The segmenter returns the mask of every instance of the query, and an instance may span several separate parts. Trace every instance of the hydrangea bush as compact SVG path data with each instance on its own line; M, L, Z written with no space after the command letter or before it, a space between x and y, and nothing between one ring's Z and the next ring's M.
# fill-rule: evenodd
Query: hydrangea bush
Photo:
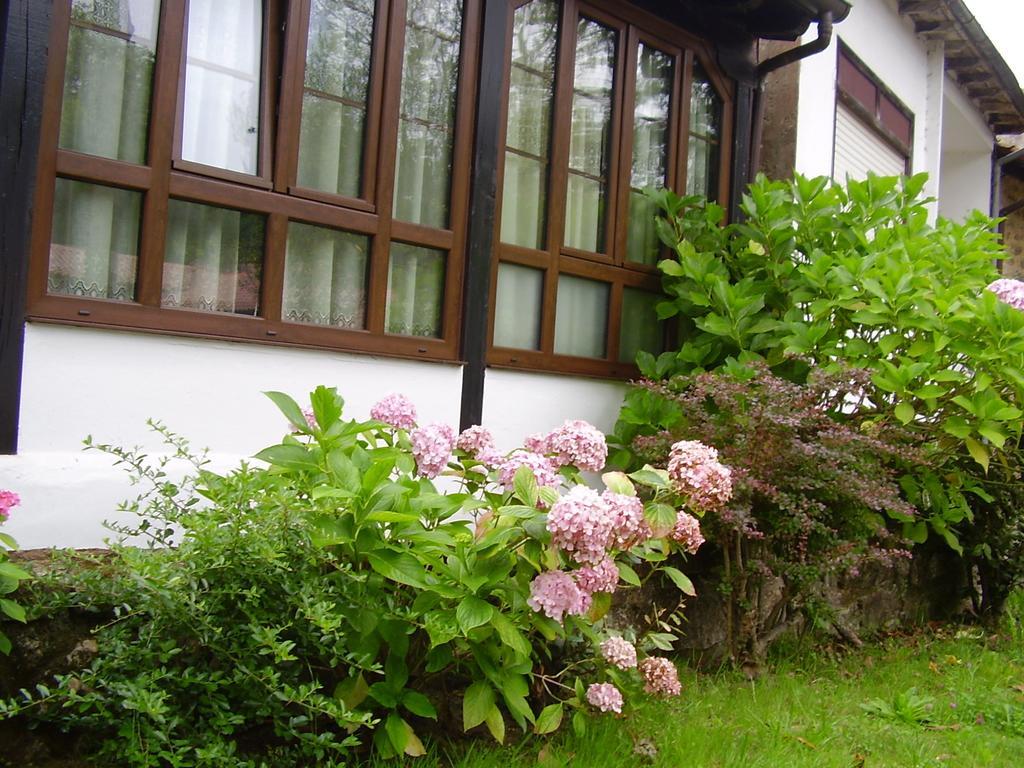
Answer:
M20 582L30 578L30 574L9 561L8 551L17 549L17 542L9 535L0 531L0 615L24 623L26 619L24 608L8 596L18 589ZM0 526L8 520L12 509L20 504L20 496L9 490L0 490ZM11 649L11 641L0 629L0 653L9 654Z
M587 712L620 712L641 689L668 696L680 692L673 662L651 654L670 647L671 636L610 636L603 622L615 590L641 584L636 567L647 562L692 595L692 583L666 561L674 552L693 551L698 533L675 539L690 493L708 489L672 483L668 470L646 466L631 474L608 473L601 492L584 485L581 471L600 471L608 454L604 436L588 423L570 420L524 447L502 453L487 430L474 426L458 435L447 424L418 424L413 403L391 394L373 407L370 420L342 418L343 401L332 388L315 390L308 411L283 393L267 393L288 419L290 434L255 456L269 468L244 467L226 475L212 474L196 459L196 473L182 484L171 484L161 468L142 472L153 488L147 501L130 506L142 522L122 532L149 535L156 549L115 548L120 578L88 587L72 601L118 606L116 620L99 631L100 656L90 669L59 679L57 689L7 706L74 727L92 727L109 752L142 766L160 747L183 765L200 765L213 753L225 765L248 765L237 753L240 736L258 727L270 732L282 765L316 758L318 765L333 765L367 729L380 755L423 755L419 733L425 720L457 718L465 731L481 726L503 742L509 720L525 731L552 733L571 710L574 729L583 730ZM126 466L145 467L141 456L104 445ZM60 707L38 705L59 699Z

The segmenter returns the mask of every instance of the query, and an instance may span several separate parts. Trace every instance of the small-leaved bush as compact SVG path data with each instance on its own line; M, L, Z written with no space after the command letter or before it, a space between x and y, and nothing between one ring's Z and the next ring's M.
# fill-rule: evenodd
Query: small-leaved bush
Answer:
M743 220L722 227L723 209L715 204L663 190L654 196L662 212L657 229L671 256L659 263L667 300L658 305L659 315L679 323L680 346L655 358L642 352L638 360L645 377L661 379L761 361L782 378L801 384L817 369L833 375L853 368L867 373L863 396L845 408L843 417L872 429L902 426L929 455L929 460L903 479L905 496L922 514L904 523L902 534L920 544L932 535L965 556L965 569L981 572L979 611L997 611L1014 584L1024 582L1024 568L1014 554L1024 526L1014 494L1003 491L1019 483L1021 434L1024 412L1024 317L1009 281L998 281L997 262L1005 256L990 219L978 213L963 223L940 219L933 225L922 191L926 177L870 177L840 185L822 177L775 181L759 177L742 198Z
M255 456L268 467L245 465L223 475L211 472L182 439L157 426L172 447L167 457L191 461L192 471L173 483L165 459L154 462L135 451L98 444L146 486L141 500L127 506L139 519L119 533L151 538L150 548L115 544L110 558L89 569L56 569L35 612L70 606L106 613L96 631L98 654L91 664L4 704L7 713L57 723L85 736L88 750L106 760L133 766L335 766L360 741L384 756L424 754L421 735L436 729L484 727L501 742L511 722L522 731L552 733L569 714L577 732L586 729L586 711L621 712L631 693L679 694L673 662L651 652L671 648L671 634L610 633L602 621L616 589L642 582L636 571L662 574L688 594L694 591L684 573L664 563L678 550L693 550L696 520L681 509L688 491L657 467L604 475L607 490L599 492L583 485L580 470L600 471L608 454L603 434L585 422L569 422L509 453L498 453L488 432L476 426L457 436L446 424L417 425L410 401L390 395L375 406L369 419L344 420L341 397L332 389L319 387L307 411L283 393L267 393L287 418L292 432ZM681 520L689 533L676 535Z
M668 460L672 445L687 437L720 447L722 460L731 468L734 492L729 503L707 510L700 527L720 557L721 572L717 580L726 603L726 629L730 653L735 660L762 663L769 643L798 620L806 623L830 619L825 583L855 572L869 562L891 563L910 554L904 541L889 531L896 522L915 521L917 511L903 499L895 467L912 465L918 457L901 442L900 430L863 432L835 416L863 394L863 376L852 371L834 376L817 373L805 384L795 384L772 374L763 363L671 379L663 383L644 380L627 394L615 436L631 463L662 463Z

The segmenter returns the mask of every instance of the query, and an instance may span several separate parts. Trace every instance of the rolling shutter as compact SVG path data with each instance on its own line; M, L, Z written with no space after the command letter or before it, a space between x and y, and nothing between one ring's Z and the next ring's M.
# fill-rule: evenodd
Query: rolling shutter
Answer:
M868 125L855 115L850 109L841 102L837 104L833 176L839 182L845 181L847 175L857 180L865 179L869 171L881 175L901 175L907 172L907 159L889 143L872 127Z

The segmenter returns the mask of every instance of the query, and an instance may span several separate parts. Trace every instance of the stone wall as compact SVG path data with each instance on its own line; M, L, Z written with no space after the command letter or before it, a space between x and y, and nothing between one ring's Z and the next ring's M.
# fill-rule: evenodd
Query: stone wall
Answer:
M1001 228L1008 257L1003 266L1003 273L1006 278L1024 279L1024 210L1020 210L1009 215ZM1024 179L1016 175L1007 174L1003 176L1002 189L1002 206L1005 207L1024 200Z

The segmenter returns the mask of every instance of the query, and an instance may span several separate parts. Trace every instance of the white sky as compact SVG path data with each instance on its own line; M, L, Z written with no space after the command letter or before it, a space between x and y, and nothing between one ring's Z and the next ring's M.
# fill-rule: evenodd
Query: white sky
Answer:
M965 0L966 4L971 10L1016 76L1019 83L1024 87L1024 42L1021 38L1024 31L1024 0Z

